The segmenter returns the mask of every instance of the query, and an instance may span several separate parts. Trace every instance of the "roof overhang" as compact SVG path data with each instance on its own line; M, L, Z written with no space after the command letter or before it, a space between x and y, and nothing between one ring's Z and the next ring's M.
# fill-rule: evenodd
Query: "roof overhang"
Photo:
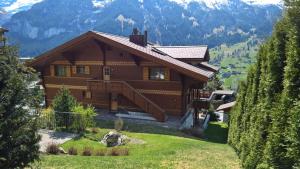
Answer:
M123 50L135 55L151 61L155 63L160 64L175 70L185 75L198 80L203 81L207 81L214 76L214 72L201 69L178 60L171 57L162 55L150 50L143 47L130 42L131 43L123 43L117 40L110 38L115 36L107 34L91 31L89 31L51 50L50 50L35 58L32 62L28 63L28 65L37 69L45 65L50 62L52 57L70 49L77 45L78 45L85 41L93 39L103 42L109 45Z

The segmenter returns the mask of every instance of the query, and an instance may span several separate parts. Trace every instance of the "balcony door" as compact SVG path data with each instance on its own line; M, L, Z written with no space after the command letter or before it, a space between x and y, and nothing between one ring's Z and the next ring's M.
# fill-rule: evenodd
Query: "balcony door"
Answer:
M103 80L109 81L110 80L111 72L111 68L106 66L104 67L103 68Z

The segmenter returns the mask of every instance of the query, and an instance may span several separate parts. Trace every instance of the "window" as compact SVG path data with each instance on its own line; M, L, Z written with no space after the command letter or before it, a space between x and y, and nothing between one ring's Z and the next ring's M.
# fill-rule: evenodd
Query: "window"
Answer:
M91 99L92 96L90 91L83 91L82 95L83 93L83 98L86 99Z
M67 67L63 65L56 65L55 68L55 76L67 76Z
M81 66L76 66L76 74L85 74L85 66L79 65Z
M165 69L163 68L150 68L149 71L149 76L150 80L165 80Z
M104 75L110 75L110 68L109 67L105 67L104 70Z

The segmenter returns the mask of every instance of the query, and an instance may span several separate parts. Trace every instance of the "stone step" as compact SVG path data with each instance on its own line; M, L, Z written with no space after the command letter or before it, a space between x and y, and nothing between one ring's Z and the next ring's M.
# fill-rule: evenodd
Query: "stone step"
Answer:
M147 113L137 112L132 112L128 111L125 115L125 113L117 113L116 116L118 117L127 118L134 119L145 120L156 121L156 119L154 117Z

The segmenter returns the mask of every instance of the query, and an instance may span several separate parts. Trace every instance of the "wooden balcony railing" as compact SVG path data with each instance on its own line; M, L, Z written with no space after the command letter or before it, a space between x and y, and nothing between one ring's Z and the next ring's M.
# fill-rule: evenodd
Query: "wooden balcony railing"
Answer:
M156 104L139 92L126 82L124 81L113 81L93 80L88 80L88 86L92 89L103 90L110 93L111 92L117 93L121 94L130 100L146 112L152 114L157 120L162 122L165 121L166 116L165 115L165 111Z
M186 99L188 104L191 103L196 100L200 100L209 99L212 93L213 92L203 90L201 89L189 89L187 92L187 96L186 94L187 99Z

